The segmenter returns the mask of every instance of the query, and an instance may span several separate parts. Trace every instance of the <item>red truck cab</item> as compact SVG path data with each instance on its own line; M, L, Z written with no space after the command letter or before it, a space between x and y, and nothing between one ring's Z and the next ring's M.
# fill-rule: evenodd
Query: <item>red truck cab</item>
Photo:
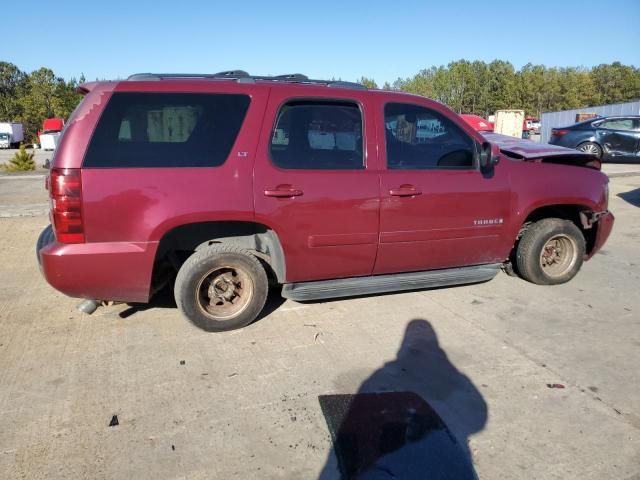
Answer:
M44 231L38 242L38 256L44 276L51 285L67 295L97 301L148 302L157 289L173 284L177 306L190 321L207 330L235 329L253 321L262 310L270 284L281 284L284 297L302 300L488 281L502 267L540 285L567 282L607 239L614 219L607 209L607 179L592 157L576 151L480 133L441 103L415 95L369 89L355 83L311 80L299 74L258 78L237 70L213 75L136 75L125 81L92 83L80 87L85 99L68 122L53 161L50 181L52 227Z

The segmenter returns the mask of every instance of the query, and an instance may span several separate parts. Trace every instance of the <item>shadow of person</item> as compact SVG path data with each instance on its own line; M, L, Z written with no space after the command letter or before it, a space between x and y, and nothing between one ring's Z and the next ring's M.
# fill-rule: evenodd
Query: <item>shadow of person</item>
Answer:
M487 419L487 406L481 394L468 377L456 369L440 346L437 336L430 323L422 319L414 319L408 325L396 359L387 363L364 381L355 395L320 395L319 402L330 432L334 448L319 478L323 480L338 478L345 480L358 479L413 479L477 479L468 446L468 436L483 429Z

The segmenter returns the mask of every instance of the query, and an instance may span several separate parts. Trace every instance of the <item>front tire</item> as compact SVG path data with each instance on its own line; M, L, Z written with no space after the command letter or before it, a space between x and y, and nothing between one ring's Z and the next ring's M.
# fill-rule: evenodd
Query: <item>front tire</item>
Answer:
M264 269L256 257L246 250L232 246L217 244L196 252L187 259L178 272L174 289L176 304L185 317L198 327L211 332L227 331L244 327L254 321L263 309L268 295L268 279Z
M595 156L600 160L602 157L603 152L601 147L597 143L591 142L586 142L579 144L576 148L580 151L586 153L591 154Z
M566 283L574 277L581 268L585 252L585 240L579 228L571 221L554 218L548 218L536 222L529 227L519 242L516 253L517 271L524 279L539 285L550 285Z

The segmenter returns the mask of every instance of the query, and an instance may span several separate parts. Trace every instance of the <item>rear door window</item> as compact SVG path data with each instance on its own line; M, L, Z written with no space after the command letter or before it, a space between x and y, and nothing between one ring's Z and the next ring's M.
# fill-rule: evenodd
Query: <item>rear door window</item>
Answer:
M272 160L277 166L287 169L363 169L364 165L361 111L356 104L344 102L301 101L289 102L281 108L271 140L270 151Z
M613 119L609 120L602 121L598 126L601 128L612 130L633 130L633 119Z
M99 121L84 159L83 167L109 167L116 168L139 167L212 167L222 165L228 156L237 137L251 100L245 95L229 94L137 93L119 92L113 94Z

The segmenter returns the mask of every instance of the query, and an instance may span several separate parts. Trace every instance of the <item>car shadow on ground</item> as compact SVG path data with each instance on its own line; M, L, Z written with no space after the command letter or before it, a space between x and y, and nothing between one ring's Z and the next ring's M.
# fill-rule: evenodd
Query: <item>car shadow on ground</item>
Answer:
M128 303L126 309L118 313L120 318L127 318L139 312L157 309L175 309L177 312L177 307L172 289L168 286L156 293L148 303ZM257 322L268 316L279 308L285 301L281 294L282 287L274 287L270 289L264 308L253 323Z
M634 206L640 207L640 187L635 189L627 192L619 193L617 196Z
M454 366L440 346L435 332L430 323L423 319L414 319L408 325L396 359L386 363L362 383L356 394L320 395L319 401L334 447L318 480L340 479L405 479L410 480L477 479L468 445L469 436L482 430L487 422L488 408L483 396L470 379Z

